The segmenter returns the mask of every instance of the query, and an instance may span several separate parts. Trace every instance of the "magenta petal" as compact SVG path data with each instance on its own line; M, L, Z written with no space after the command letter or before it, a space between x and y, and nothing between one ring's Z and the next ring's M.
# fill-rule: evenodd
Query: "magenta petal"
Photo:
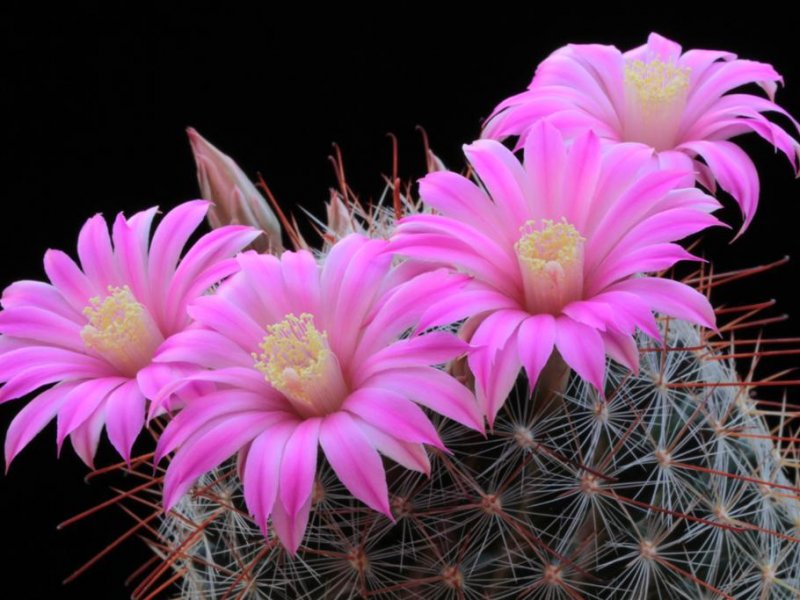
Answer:
M41 308L30 306L20 306L0 311L0 334L33 340L45 344L64 347L82 352L84 351L84 344L80 335L82 325L73 320Z
M168 467L164 481L164 508L169 511L200 475L214 468L233 455L243 446L275 423L275 416L269 413L242 413L215 424L211 427L201 430L202 434L192 438L175 454Z
M239 265L232 257L256 238L261 232L248 227L236 226L227 226L212 231L201 238L189 249L176 270L167 294L167 307L165 313L168 325L177 326L185 321L184 311L188 302L207 291L216 283L239 270Z
M153 300L153 308L158 321L165 325L165 312L170 281L174 273L182 250L191 235L204 219L210 203L206 201L194 201L181 204L166 214L156 229L152 240L148 262L148 268Z
M431 302L429 307L420 318L415 332L425 331L430 328L445 326L483 312L510 309L520 309L519 305L516 300L489 288L484 288L474 284L445 299L435 303Z
M85 322L85 317L69 303L57 288L50 284L38 281L22 280L10 284L2 293L2 305L4 309L23 307L36 307L81 324Z
M582 223L588 211L588 206L595 194L595 190L601 173L602 161L602 153L600 141L593 131L589 130L586 134L580 136L572 145L566 158L565 173L570 175L564 178L562 200L560 213L570 222L576 225Z
M380 388L371 388L363 387L350 394L342 405L343 409L356 415L368 423L388 434L408 442L429 444L441 449L445 449L435 428L422 410L415 404L398 392Z
M48 278L75 310L80 313L89 303L90 298L96 296L102 289L99 285L95 285L91 282L70 257L61 251L50 249L44 255L44 267Z
M464 152L491 196L500 214L506 215L505 219L517 223L523 223L529 215L529 211L526 196L530 196L530 185L526 173L512 152L495 140L479 140L469 145L464 147Z
M271 405L259 394L237 389L223 389L212 392L188 402L186 407L177 414L169 423L159 439L154 462L158 462L166 455L184 443L202 429L220 420L221 417L228 418L244 414L255 414L260 413L273 415L274 419L290 417L282 412L279 416Z
M522 321L529 317L529 313L519 310L503 310L492 313L479 325L471 339L471 345L477 349L468 356L468 363L478 383L482 386L492 378L491 372L497 353L506 346L510 339L514 339L517 328Z
M398 341L377 352L357 368L353 378L354 384L358 386L369 377L381 371L405 367L415 367L442 364L468 351L470 346L452 334L444 332L433 332L428 334L414 337Z
M563 190L565 177L564 171L567 160L567 154L564 140L560 132L551 124L544 119L534 125L525 140L524 159L525 170L530 182L530 193L527 200L528 207L526 211L528 215L540 216L548 218L566 216ZM582 142L578 149L582 149Z
M696 290L682 283L667 279L644 277L619 282L614 286L615 290L626 291L638 296L646 302L656 310L670 316L690 321L712 329L716 329L716 319L714 311L706 297Z
M243 349L255 350L265 335L264 324L257 323L243 310L220 295L212 295L198 298L192 303L187 312L194 319L205 327L215 330L228 340L233 340Z
M214 331L203 329L188 329L169 338L160 346L153 360L157 362L181 362L197 364L206 367L215 368L233 366L252 366L253 362L252 356L231 340Z
M477 398L479 403L485 412L490 428L493 427L496 416L511 392L513 388L520 370L521 364L518 353L516 336L512 336L507 342L504 347L499 350L495 356L489 380L481 382L476 386Z
M415 326L425 311L439 303L452 303L457 294L466 284L468 280L465 276L454 274L445 269L438 269L417 276L392 289L377 302L372 315L367 317L367 321L356 353L352 359L354 363L360 363L368 359L376 352L398 338L405 330ZM402 264L396 271L406 265L414 265L409 261Z
M281 501L290 516L296 516L306 501L310 498L316 473L318 440L321 422L321 418L311 418L300 422L286 444L280 470L280 493Z
M605 345L606 351L610 357L622 364L636 374L639 370L639 349L633 337L625 334L610 331L601 333Z
M319 442L332 468L340 480L355 497L361 500L368 506L386 515L390 520L394 521L389 504L385 472L382 461L378 453L358 426L353 417L344 412L338 412L325 417L320 428Z
M723 141L695 141L682 144L682 146L700 155L708 165L712 173L723 189L731 194L740 206L744 219L739 235L746 230L752 220L758 203L759 189L759 182L757 173L752 161L743 150L731 142Z
M517 332L517 347L520 361L524 367L528 377L530 389L533 389L552 352L555 343L556 331L555 320L551 314L534 315L522 322Z
M60 448L66 436L76 429L89 419L104 402L112 391L130 380L119 377L104 378L88 380L76 386L64 399L58 415L57 438L57 443Z
M273 506L272 521L276 532L284 547L291 556L295 556L304 534L308 523L310 513L311 501L310 495L295 514L290 514L285 508L282 502L279 494Z
M285 251L281 257L284 288L288 298L298 315L302 313L308 313L314 315L320 314L321 301L320 294L320 268L312 254L304 249L297 252Z
M57 414L64 400L76 384L60 384L41 393L24 407L15 417L8 428L5 441L5 458L7 471L14 458Z
M117 284L120 278L113 252L107 224L102 215L98 214L88 220L80 231L78 242L78 253L83 270L88 278L102 288Z
M386 242L379 240L372 240L364 245L354 253L342 279L339 296L335 305L322 312L327 317L324 326L331 331L331 345L341 360L348 360L353 355L360 336L360 328L352 327L352 323L363 323L373 305L377 294L391 266L392 260L391 254L385 252Z
M414 367L381 372L364 382L365 387L393 390L434 411L481 433L484 431L483 416L472 393L463 385L446 372L430 367Z
M106 429L109 440L120 455L126 462L130 463L132 447L144 424L145 414L145 399L139 388L136 380L130 380L110 393L106 402Z
M418 443L406 442L386 433L364 421L359 419L358 426L366 437L370 445L382 454L406 468L430 475L430 461L423 445Z
M286 442L297 424L290 422L282 422L275 425L257 437L251 444L247 454L242 475L245 500L250 513L254 516L263 534L267 536L267 520L272 510L278 494L280 465Z
M349 235L334 245L326 259L320 275L320 290L325 302L331 306L337 305L342 282L353 255L364 245L364 238L357 235Z
M127 282L134 296L145 305L149 305L151 301L150 286L148 278L147 259L151 223L157 211L156 207L136 215L127 221L120 212L113 225L113 237L115 254L122 279Z
M94 457L98 446L104 423L105 417L105 407L101 404L97 408L92 415L70 434L70 441L76 453L81 459L90 469L94 469Z
M507 224L501 223L491 201L485 193L467 178L455 173L444 171L427 174L419 183L419 193L424 202L446 216L466 223L476 228L489 227L497 235L502 237L511 232L512 236L507 238L509 242L513 243L513 228Z
M593 385L604 396L605 360L605 351L603 341L597 330L591 327L581 324L566 316L561 316L556 321L556 347L567 364L572 368L584 379Z

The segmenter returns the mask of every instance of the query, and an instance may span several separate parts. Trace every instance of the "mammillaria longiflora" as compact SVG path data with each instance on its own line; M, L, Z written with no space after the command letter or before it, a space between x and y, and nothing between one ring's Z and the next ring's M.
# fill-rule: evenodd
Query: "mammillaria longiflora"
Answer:
M0 397L9 399L65 377L78 388L89 375L81 368L104 360L137 401L118 406L115 386L87 398L71 392L61 402L60 383L43 393L21 413L6 439L11 456L55 415L61 438L72 431L80 456L90 463L104 422L127 471L146 481L117 499L155 508L130 531L150 530L153 550L162 560L139 582L132 596L150 600L177 582L180 598L792 598L800 595L800 491L786 469L797 465L787 400L770 412L749 394L759 382L737 375L733 357L759 355L715 335L744 330L759 306L711 311L710 290L740 273L710 277L705 268L679 281L662 272L693 256L675 242L716 224L717 201L692 185L696 178L712 192L715 179L740 202L748 226L755 208L758 181L749 159L724 139L752 129L796 161L797 141L760 114L779 107L755 96L729 94L732 73L745 84L761 73L771 96L777 76L766 66L737 60L728 53L689 51L653 34L647 46L626 55L599 45L587 50L625 69L625 86L627 114L614 104L626 135L616 135L563 103L583 95L582 46L569 46L545 70L560 93L517 109L529 93L501 104L484 134L520 136L518 154L492 139L464 147L474 172L464 176L438 168L421 182L419 203L406 196L392 177L392 210L354 203L346 186L332 198L323 252L313 254L296 229L280 232L277 217L235 163L190 129L201 188L219 204L209 233L175 267L183 245L208 206L189 202L169 214L149 245L150 211L116 223L111 239L100 217L91 219L78 244L87 287L76 264L59 259L68 276L48 272L55 286L19 282L8 289L0 319L0 375L6 374ZM684 109L698 108L692 85L708 85L704 94L714 103L707 140L676 143ZM249 251L229 257L254 241L255 232L228 222L247 222L270 234L264 250L278 252L287 233L297 249L277 256ZM132 441L142 426L146 399L157 453L130 458Z

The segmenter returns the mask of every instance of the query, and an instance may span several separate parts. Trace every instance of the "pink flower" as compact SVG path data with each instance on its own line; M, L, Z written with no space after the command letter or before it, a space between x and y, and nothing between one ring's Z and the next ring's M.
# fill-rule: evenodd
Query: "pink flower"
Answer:
M659 334L652 310L714 327L714 314L706 298L687 286L671 280L637 276L643 272L664 270L678 261L695 258L672 241L720 223L708 213L719 207L716 201L695 188L674 190L684 173L678 169L657 169L648 149L638 144L619 144L602 153L598 138L589 131L568 144L557 129L543 121L531 128L524 146L524 165L498 141L482 140L465 147L465 153L486 191L460 175L447 172L431 173L420 182L420 194L426 204L442 214L409 216L401 220L390 248L400 254L457 268L475 278L464 293L453 296L450 306L439 306L448 318L474 316L466 331L479 322L470 341L476 349L467 359L476 380L476 394L491 424L524 365L532 388L555 347L568 365L603 393L606 353L635 371L639 355L632 337L636 327L656 338Z
M240 271L221 286L217 294L198 299L189 310L200 326L177 335L164 344L156 360L184 362L207 368L186 380L214 382L218 390L193 400L170 422L159 441L157 459L178 448L167 469L164 486L165 508L172 507L198 477L239 451L246 504L265 534L269 516L283 545L293 554L299 546L308 521L319 445L339 479L360 501L391 518L382 454L410 469L428 473L429 463L423 444L444 448L436 431L416 402L473 428L483 430L480 412L473 395L452 377L433 367L464 353L469 346L450 333L407 334L437 301L457 293L466 278L441 271L419 273L421 267L408 263L392 268L385 242L351 234L333 247L321 268L308 251L286 252L279 258L247 252L239 256Z
M714 193L716 182L738 202L744 217L743 232L755 214L759 193L759 180L753 163L740 147L726 140L744 133L755 132L787 156L796 172L800 158L800 144L782 128L766 118L762 112L780 113L798 127L798 123L773 100L781 76L768 64L740 59L728 52L693 49L683 53L680 45L651 32L647 44L623 53L613 46L593 45L568 45L556 51L539 65L528 90L504 101L496 107L485 126L483 137L499 139L512 135L525 136L534 124L544 117L555 124L568 139L590 129L607 141L644 143L657 152L660 161L666 168L681 168ZM729 93L735 89L755 82L766 91L769 99L746 93Z
M101 214L90 218L79 233L78 246L79 266L62 251L48 249L43 263L50 282L18 281L3 291L0 323L0 403L17 398L50 384L57 384L36 396L16 417L9 427L5 444L6 464L54 417L58 418L57 437L59 449L67 435L82 460L91 466L103 426L114 448L128 461L132 446L144 423L146 397L170 378L170 370L150 363L160 344L188 326L187 304L237 268L231 257L260 234L249 227L238 226L219 229L202 237L179 261L180 254L190 235L204 219L210 203L193 200L166 213L149 244L151 224L157 208L141 212L128 219L119 213L114 223L111 237Z

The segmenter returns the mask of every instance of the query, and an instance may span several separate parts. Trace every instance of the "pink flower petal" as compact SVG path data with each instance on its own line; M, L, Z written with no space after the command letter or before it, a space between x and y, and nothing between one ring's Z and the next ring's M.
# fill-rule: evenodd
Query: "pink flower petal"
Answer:
M58 415L57 442L59 449L67 436L89 419L100 405L104 403L109 395L116 389L130 380L119 377L108 377L110 378L92 379L78 385L64 398Z
M479 140L469 145L464 147L464 153L485 186L496 206L496 210L508 221L520 224L524 223L529 214L529 206L525 196L530 196L530 186L527 175L513 154L501 144L492 140Z
M386 515L390 520L395 521L389 505L387 484L383 464L379 455L352 417L343 411L326 416L320 428L319 440L326 457L337 476L352 494L370 507Z
M8 286L2 293L2 305L4 309L28 307L34 307L51 312L77 323L85 323L86 319L83 314L75 309L54 286L43 282L33 281L17 281Z
M159 438L155 459L156 463L176 448L182 445L198 431L213 422L219 422L221 417L230 418L242 413L253 414L260 413L271 414L277 409L266 401L258 394L246 392L242 390L217 390L193 400L171 420ZM285 419L287 415L282 413Z
M171 460L164 479L164 509L169 511L200 475L216 467L234 454L240 448L273 425L276 421L275 415L268 413L241 413L228 419L213 423L212 427L204 428L182 446Z
M104 218L98 214L88 220L81 230L78 241L78 253L83 270L87 277L102 289L110 285L115 285L120 281L120 276L114 256L107 225Z
M145 415L145 399L138 386L136 380L130 380L112 391L107 398L105 408L106 430L110 442L125 461L130 464L131 452L134 443L144 425Z
M298 509L296 513L292 514L287 511L282 502L279 494L273 506L272 521L276 532L284 547L291 556L295 556L302 540L308 523L311 505L311 496L308 497L303 505Z
M213 368L233 366L252 366L254 360L241 346L217 332L205 329L188 329L170 337L161 344L153 360L157 362L185 362Z
M94 458L98 446L104 423L105 411L105 407L102 403L90 417L85 420L81 425L70 434L70 441L73 448L78 456L90 469L94 469Z
M707 298L696 290L684 284L672 280L648 277L631 279L615 284L614 289L635 294L652 306L655 310L674 317L687 320L713 330L716 329L714 312Z
M430 462L424 447L422 444L403 441L379 429L360 419L356 418L358 426L367 439L370 445L382 454L406 468L430 475Z
M441 364L453 359L469 350L470 346L452 334L443 332L434 332L427 334L398 341L377 352L362 364L357 366L356 370L353 374L353 383L357 388L368 378L381 371L400 368L425 366Z
M397 338L408 329L415 326L429 307L433 307L439 302L450 302L465 285L468 280L465 276L451 273L445 269L438 269L417 276L390 290L377 302L373 313L366 318L364 328L358 349L352 359L353 363L361 363Z
M352 413L387 434L408 442L429 444L440 449L445 448L436 430L424 412L415 404L397 392L379 388L362 387L349 395L341 407L345 410Z
M607 354L612 358L625 366L633 372L638 374L639 368L639 349L633 337L628 335L611 331L601 333Z
M490 380L479 381L476 374L476 396L479 404L484 411L490 428L492 428L497 415L514 387L521 367L517 345L516 336L511 336L503 347L499 349L494 358Z
M80 334L83 327L73 320L47 310L31 306L21 306L12 308L7 308L0 313L0 334L23 338L50 345L58 346L83 352L85 347Z
M492 202L484 192L469 180L455 173L443 171L429 174L419 182L419 193L424 202L448 217L465 223L476 228L489 228L495 235L505 237L507 242L514 243L517 233L513 228L500 220Z
M70 304L76 312L81 313L89 304L89 300L100 293L103 288L89 281L89 280L71 258L61 251L49 249L45 254L44 261L45 271L49 279L57 289Z
M280 470L280 496L282 504L286 509L288 515L295 517L310 497L316 472L317 458L317 451L321 420L320 418L311 418L300 422L286 444Z
M520 362L524 366L528 379L530 388L533 389L553 350L556 336L556 329L554 317L548 314L542 314L529 317L521 323L517 332L517 348Z
M156 229L151 243L148 264L150 287L153 297L152 308L155 316L162 327L168 329L168 322L165 316L166 306L170 281L175 271L181 252L191 235L204 219L210 202L198 200L181 204L166 214Z
M326 317L324 326L331 332L331 346L341 360L349 361L355 351L361 333L360 328L352 327L352 323L362 323L373 306L377 295L391 266L392 256L386 252L386 242L381 240L372 240L363 244L350 258L350 263L344 273L338 298L335 305L323 312Z
M537 218L559 218L566 215L565 208L572 202L566 202L564 195L564 177L567 158L565 143L561 133L551 124L544 120L535 123L526 139L524 154L524 167L531 187L524 201L527 205L525 214ZM580 154L584 147L579 147ZM524 223L524 218L519 223Z
M603 341L598 331L591 327L581 324L566 316L561 316L556 321L556 333L555 344L564 361L584 379L593 385L601 395L604 395L605 361L605 351Z
M6 471L17 454L56 416L64 400L76 384L72 383L67 383L55 386L41 393L24 407L15 417L8 428L5 441L5 449Z
M279 472L285 444L297 425L292 422L280 422L261 434L253 440L247 453L242 473L245 501L250 512L255 518L263 534L267 537L267 520L274 506L278 493Z
M434 411L481 433L484 431L483 416L472 393L463 385L447 373L431 367L416 367L385 371L375 375L363 383L365 387L393 390Z
M115 254L121 277L129 286L134 296L145 305L149 305L151 301L151 294L148 276L147 258L151 223L158 209L153 208L137 215L128 220L120 213L115 220L112 232Z
M683 143L682 147L697 153L705 160L715 178L723 189L731 194L740 206L744 219L739 235L745 231L751 222L758 204L759 188L759 181L755 167L750 159L743 150L733 143L724 141L695 141Z

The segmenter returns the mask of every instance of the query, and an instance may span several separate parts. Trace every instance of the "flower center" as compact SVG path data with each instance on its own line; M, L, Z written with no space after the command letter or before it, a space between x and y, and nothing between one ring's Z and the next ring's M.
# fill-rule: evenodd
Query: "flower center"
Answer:
M99 296L89 299L89 305L82 311L89 321L81 331L81 337L86 347L98 353L126 376L133 376L142 368L147 365L164 338L146 308L135 299L128 286L118 287L108 286L108 294L104 299Z
M290 312L280 322L267 326L267 333L259 346L261 354L253 353L255 365L272 387L283 394L303 417L320 416L336 411L347 395L347 388L337 358L328 345L327 333L316 328L311 314L302 313L299 317Z
M559 222L544 219L538 223L533 220L527 221L520 229L521 236L514 246L521 270L527 308L532 313L543 313L558 314L563 307L570 302L581 298L583 286L583 249L585 240L575 227L562 218Z
M636 60L628 61L625 67L626 112L624 118L624 139L648 144L660 151L676 146L678 131L689 88L689 67L677 67L672 61L666 63L657 58L649 61Z

